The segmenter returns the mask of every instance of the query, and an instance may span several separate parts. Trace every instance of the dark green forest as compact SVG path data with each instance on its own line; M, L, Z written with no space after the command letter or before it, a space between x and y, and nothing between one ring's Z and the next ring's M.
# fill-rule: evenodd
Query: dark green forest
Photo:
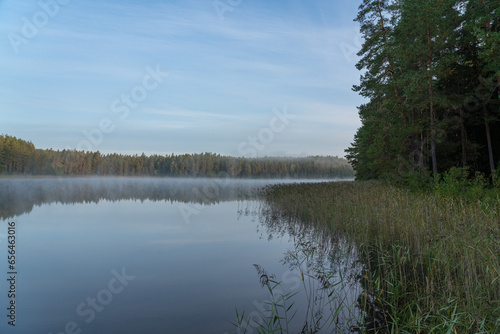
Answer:
M359 53L360 59L356 66L361 72L360 84L353 89L368 100L358 108L362 123L350 148L346 150L348 159L354 167L357 179L386 179L399 181L436 179L452 167L465 168L472 172L479 172L493 179L500 157L500 0L474 0L468 1L446 0L364 0L360 7L358 17L354 20L359 23L364 42Z
M314 156L302 158L281 157L246 158L225 156L211 153L175 155L155 155L149 156L143 155L102 154L98 152L89 152L70 150L37 149L32 143L12 136L0 135L0 174L13 175L47 175L140 176L170 176L213 177L229 175L236 178L245 178L249 177L262 178L266 177L319 178L350 178L354 177L353 169L345 159L331 156Z

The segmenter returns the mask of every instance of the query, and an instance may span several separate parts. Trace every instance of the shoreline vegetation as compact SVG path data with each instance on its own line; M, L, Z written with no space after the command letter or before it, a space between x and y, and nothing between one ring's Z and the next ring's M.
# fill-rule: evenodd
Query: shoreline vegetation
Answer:
M357 303L363 314L359 324L351 328L362 333L500 333L500 191L496 189L486 189L481 185L472 186L468 180L455 178L440 183L430 190L412 190L378 181L335 182L312 184L288 184L270 186L262 194L264 202L272 208L273 219L304 224L308 228L316 228L328 233L332 238L341 242L355 245L363 271L358 278L364 290Z
M251 158L224 156L219 154L209 153L174 155L139 155L103 154L96 152L69 150L38 149L30 142L7 135L0 135L0 177L5 175L28 176L38 175L45 176L158 176L181 177L210 177L253 178L354 178L354 170L346 159L333 156L284 157L259 157Z
M271 208L271 217L277 221L302 223L307 228L317 228L356 247L363 273L358 278L365 292L360 296L363 315L357 328L350 329L363 333L500 333L500 171L497 167L500 151L500 1L472 0L468 1L362 0L355 21L359 23L363 42L356 67L361 71L360 83L352 88L367 101L358 107L361 125L345 155L356 172L356 182L278 185L268 188L263 195L264 205ZM267 328L260 327L259 333L288 333L283 327L275 328L272 319L282 319L278 311L263 315ZM309 321L307 329L300 333L324 333ZM271 305L276 310L283 307L279 303ZM237 314L238 325L245 325Z
M362 0L355 21L359 23L363 42L356 67L361 71L360 83L352 88L368 101L358 107L361 124L346 154L356 173L356 181L316 184L293 184L272 186L263 193L263 200L277 220L296 222L328 232L333 239L342 238L356 246L363 272L358 278L365 292L361 297L364 315L358 330L364 333L500 333L500 169L496 169L500 148L500 2L480 0L460 1ZM317 333L316 328L310 327L307 333Z

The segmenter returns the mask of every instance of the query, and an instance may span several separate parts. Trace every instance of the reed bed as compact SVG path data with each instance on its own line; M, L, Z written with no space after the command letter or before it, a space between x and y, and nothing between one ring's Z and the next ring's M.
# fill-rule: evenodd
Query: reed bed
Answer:
M364 325L358 328L358 332L381 333L500 333L500 199L498 191L485 191L481 196L452 196L439 191L416 192L374 181L360 182L356 181L309 184L294 184L271 186L263 192L264 201L272 208L272 215L281 219L300 222L325 229L335 238L355 244L364 269L359 278L365 291L360 300L364 314Z

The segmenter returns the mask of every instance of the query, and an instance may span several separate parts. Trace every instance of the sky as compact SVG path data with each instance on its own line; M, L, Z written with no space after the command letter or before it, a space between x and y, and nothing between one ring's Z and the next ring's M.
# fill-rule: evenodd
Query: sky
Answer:
M37 148L72 149L128 154L176 154L209 152L235 156L272 156L345 155L344 150L349 146L360 123L356 107L365 102L351 88L359 82L360 72L354 67L362 41L355 18L360 1L334 0L141 0L0 0L0 132L33 142Z

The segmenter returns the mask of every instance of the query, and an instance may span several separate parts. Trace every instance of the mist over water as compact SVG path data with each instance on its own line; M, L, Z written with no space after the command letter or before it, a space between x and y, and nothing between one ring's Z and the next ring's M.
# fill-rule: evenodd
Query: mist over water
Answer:
M304 313L307 309L306 296L299 291L301 274L298 261L313 248L318 250L309 260L327 267L354 267L354 262L343 263L339 257L342 252L330 246L318 248L319 243L311 244L314 240L329 244L301 226L276 219L270 210L257 199L256 193L267 185L286 182L322 182L331 180L256 180L234 179L126 178L0 178L0 246L0 256L7 247L5 222L16 221L17 237L19 291L17 305L18 322L13 333L63 333L68 324L84 333L236 333L236 328L229 323L235 321L235 308L255 318L269 300L269 291L261 286L260 275L255 265L283 281L282 292L297 292L298 317L292 325L300 333ZM356 299L356 290L342 293L341 298ZM7 273L7 261L1 261L0 272ZM0 298L0 309L6 309L7 298ZM0 333L10 328L4 320L0 325ZM8 290L3 282L0 286L0 296ZM257 333L253 326L247 333Z
M30 212L34 206L51 203L98 203L102 201L141 200L192 203L202 204L206 205L252 197L260 189L268 185L280 183L303 182L319 182L334 181L329 179L306 179L302 180L292 179L271 179L189 178L107 177L83 177L79 178L59 177L46 177L34 178L0 178L0 219L4 219Z

